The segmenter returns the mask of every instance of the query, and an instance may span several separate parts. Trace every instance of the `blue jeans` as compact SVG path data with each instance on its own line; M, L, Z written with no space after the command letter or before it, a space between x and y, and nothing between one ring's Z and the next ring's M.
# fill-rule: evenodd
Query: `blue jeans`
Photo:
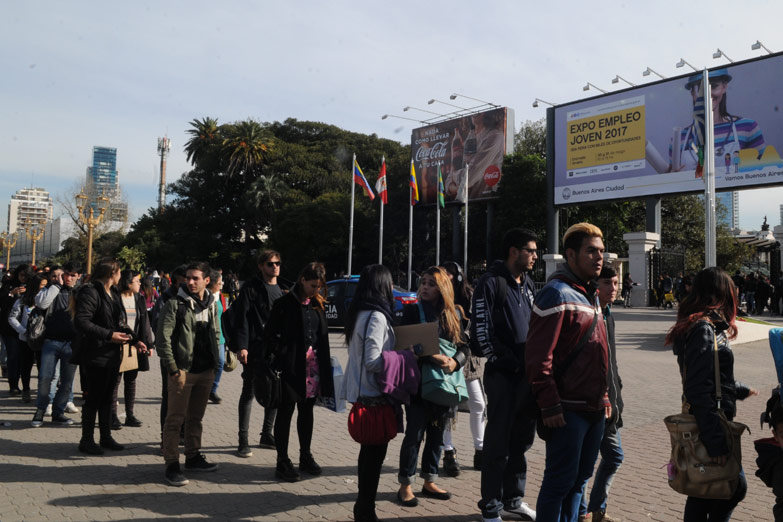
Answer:
M614 433L605 432L600 448L601 461L596 471L588 504L584 488L583 490L579 514L583 515L589 512L600 511L605 511L606 507L607 499L613 479L623 460L624 456L621 444L619 429L615 429Z
M740 470L739 483L737 489L731 499L725 500L705 499L687 496L683 518L684 522L728 522L734 509L745 497L747 490L747 481L743 470Z
M60 373L60 366L59 361L55 363L55 370L53 378L51 379L51 383L48 397L49 403L53 403L58 388ZM73 402L73 387L71 386L68 402Z
M405 435L400 450L398 482L403 485L410 485L415 475L419 449L426 433L426 440L422 456L420 476L426 481L434 481L438 475L438 463L440 459L443 445L443 425L434 426L430 406L421 399L414 398L409 406L405 406L406 414L406 426Z
M552 429L550 438L546 444L546 463L543 479L536 506L537 522L576 522L584 486L592 474L604 433L604 418L603 411L599 412L581 413L564 411L566 426Z
M215 374L215 378L214 382L212 386L211 393L213 394L217 393L218 388L221 376L222 376L224 363L225 363L225 345L220 343L219 348L219 367Z
M39 371L38 392L36 405L38 409L45 410L49 402L49 394L55 373L55 367L59 359L60 365L60 383L53 401L53 416L62 415L66 405L72 394L72 388L76 366L69 362L72 353L70 341L59 341L45 338L41 352L41 365Z

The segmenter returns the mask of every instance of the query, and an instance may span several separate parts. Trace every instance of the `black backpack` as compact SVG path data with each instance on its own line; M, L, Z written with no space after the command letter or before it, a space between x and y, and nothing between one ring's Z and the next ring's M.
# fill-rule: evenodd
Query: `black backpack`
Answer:
M45 338L46 329L45 325L46 321L49 316L54 304L53 302L45 311L36 306L29 312L26 330L26 334L27 344L33 352L40 352Z

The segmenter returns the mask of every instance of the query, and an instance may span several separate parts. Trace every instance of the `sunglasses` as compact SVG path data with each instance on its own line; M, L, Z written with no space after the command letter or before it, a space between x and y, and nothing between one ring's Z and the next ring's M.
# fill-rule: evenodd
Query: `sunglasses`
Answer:
M279 266L281 265L281 261L273 262L269 261L271 262L266 262L266 266L271 268L272 267Z

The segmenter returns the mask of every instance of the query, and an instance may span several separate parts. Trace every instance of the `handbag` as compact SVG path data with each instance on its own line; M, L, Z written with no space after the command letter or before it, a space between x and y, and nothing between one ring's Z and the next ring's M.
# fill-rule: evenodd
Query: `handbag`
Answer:
M384 445L397 436L397 423L394 409L385 397L361 397L361 385L364 366L364 359L366 344L363 345L360 363L359 394L357 401L353 403L347 422L350 436L358 443L364 445ZM365 327L364 338L366 339L370 318L368 317Z
M235 353L225 347L225 355L223 369L224 372L231 372L237 368L238 364L238 359Z
M280 403L282 394L281 371L273 367L271 361L264 361L256 364L253 379L253 389L255 398L260 405L266 408L277 408Z
M45 338L46 327L45 324L54 305L52 304L44 311L35 306L28 314L28 320L26 328L26 342L32 352L40 352Z
M720 407L722 397L717 342L717 333L714 333L714 358L717 408L721 423L725 432L729 449L728 459L723 466L712 462L706 448L700 438L699 429L695 416L689 413L689 404L683 402L683 413L666 417L664 421L670 434L672 448L671 457L667 467L669 486L679 493L693 497L709 499L728 499L732 497L739 483L739 475L741 468L741 436L745 430L750 431L746 425L728 420Z
M333 384L334 396L326 396L319 394L316 399L315 405L323 407L335 412L340 413L346 411L346 402L343 396L342 390L343 382L343 370L336 356L330 356L330 362Z
M467 387L463 371L447 372L441 367L426 361L422 366L421 375L421 394L423 399L442 406L455 406L468 398ZM442 355L452 358L456 355L457 347L453 342L443 338L439 338L439 348ZM426 322L423 307L419 304L419 310L420 322Z
M138 369L138 353L136 348L129 344L122 344L122 356L119 371L121 373Z

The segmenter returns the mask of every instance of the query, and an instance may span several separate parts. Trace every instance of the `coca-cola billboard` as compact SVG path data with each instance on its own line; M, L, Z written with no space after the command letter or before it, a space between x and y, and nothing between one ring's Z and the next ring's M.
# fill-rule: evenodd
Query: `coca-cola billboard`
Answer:
M437 169L440 164L444 183L445 197L446 202L457 200L459 190L464 190L465 176L467 172L467 189L469 201L495 198L501 185L503 157L513 148L513 110L508 108L498 108L415 129L412 133L412 158L415 164L421 203L434 204L437 200Z

